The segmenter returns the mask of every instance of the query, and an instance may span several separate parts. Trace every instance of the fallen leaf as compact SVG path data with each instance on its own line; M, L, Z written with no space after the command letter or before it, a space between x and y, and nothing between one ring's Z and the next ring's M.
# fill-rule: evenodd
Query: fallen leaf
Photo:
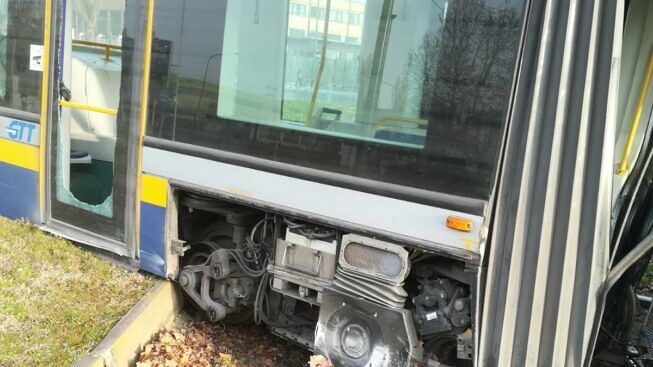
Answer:
M137 367L248 367L252 366L269 367L294 367L305 366L309 355L303 350L288 342L271 335L266 328L249 325L226 327L220 324L190 323L181 328L161 333L143 348Z
M333 367L332 363L329 359L324 356L320 355L312 355L310 358L309 363L309 367Z

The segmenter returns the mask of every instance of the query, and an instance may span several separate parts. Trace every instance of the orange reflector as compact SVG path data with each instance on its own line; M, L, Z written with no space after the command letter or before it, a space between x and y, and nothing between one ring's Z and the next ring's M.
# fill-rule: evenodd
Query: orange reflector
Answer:
M448 228L460 231L466 232L470 232L472 229L472 224L471 220L457 217L449 216L446 221L446 225Z

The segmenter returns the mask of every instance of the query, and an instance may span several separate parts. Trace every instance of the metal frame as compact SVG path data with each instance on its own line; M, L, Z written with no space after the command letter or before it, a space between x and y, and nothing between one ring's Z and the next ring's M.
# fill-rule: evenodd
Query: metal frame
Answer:
M616 115L621 20L623 16L623 1L603 0L592 2L579 1L533 0L529 3L524 46L511 116L492 227L486 286L484 292L478 361L480 366L541 365L588 365L585 352L594 342L589 335L593 325L593 313L597 306L597 293L606 275L609 245L613 146Z
M298 166L251 156L214 149L180 142L176 142L163 139L145 136L143 145L147 147L214 161L281 175L344 188L406 201L482 216L486 213L487 205L486 201L424 190L336 173Z
M52 90L51 86L55 84L53 71L55 66L50 60L57 42L52 42L52 35L57 33L56 24L52 20L56 10L53 6L56 0L45 0L46 4L43 65L45 65L43 75L41 122L40 167L39 174L39 197L41 221L44 225L43 229L86 244L127 257L138 258L139 244L141 183L141 161L145 122L147 117L147 106L149 83L150 57L153 37L152 28L155 0L147 0L146 19L143 54L138 58L143 60L143 76L137 81L141 81L140 95L134 99L138 98L140 111L137 117L139 122L138 131L138 138L133 142L138 146L128 146L128 157L133 157L134 162L127 165L128 186L136 188L132 191L127 189L127 201L125 217L125 223L135 223L125 228L125 244L58 220L52 217L51 213L49 189L53 183L51 181L51 168L52 158L49 153L51 149L51 128L49 123L59 105L74 108L79 108L112 115L117 115L117 111L76 104L68 102L52 100Z
M53 0L45 0L44 21L44 42L42 63L44 66L42 75L41 106L41 111L40 120L41 130L39 154L40 155L39 174L39 202L41 222L45 224L47 216L46 195L46 180L49 170L46 169L46 163L50 163L47 154L49 146L48 122L50 114L48 109L50 98L50 72L52 68L50 61L51 44L52 22L53 9L52 4Z
M358 224L355 224L338 219L325 217L316 217L316 214L281 206L271 205L270 203L251 198L247 198L243 196L213 189L187 182L170 179L169 184L173 192L180 190L188 191L231 202L238 204L255 207L261 210L288 215L305 220L322 224L328 226L335 227L350 231L357 234L366 235L396 243L401 243L439 254L439 255L462 261L471 266L477 266L481 259L479 255L465 250L437 244L394 233L383 231Z

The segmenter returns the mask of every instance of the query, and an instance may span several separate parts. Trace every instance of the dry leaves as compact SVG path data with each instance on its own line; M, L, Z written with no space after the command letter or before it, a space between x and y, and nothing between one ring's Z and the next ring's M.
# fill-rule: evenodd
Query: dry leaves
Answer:
M333 365L331 361L327 358L321 355L314 355L310 357L309 363L309 367L333 367Z
M178 330L160 333L153 342L145 346L137 363L137 367L188 367L192 366L209 367L237 367L254 366L259 367L286 366L290 367L307 365L308 354L301 349L283 340L273 336L264 328L251 325L241 326L227 326L200 323L188 325ZM316 365L313 367L332 367L331 363L324 365Z

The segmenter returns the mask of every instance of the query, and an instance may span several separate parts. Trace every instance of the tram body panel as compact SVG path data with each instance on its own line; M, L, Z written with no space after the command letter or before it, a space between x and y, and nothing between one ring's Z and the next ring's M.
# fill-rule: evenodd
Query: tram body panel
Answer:
M40 132L39 125L15 119L0 117L0 215L14 219L27 219L36 224L40 223L39 204L39 144Z
M147 174L142 174L142 192L140 206L140 234L139 238L140 246L139 251L140 265L141 269L163 277L168 277L166 258L166 215L168 195L168 183L167 179Z

